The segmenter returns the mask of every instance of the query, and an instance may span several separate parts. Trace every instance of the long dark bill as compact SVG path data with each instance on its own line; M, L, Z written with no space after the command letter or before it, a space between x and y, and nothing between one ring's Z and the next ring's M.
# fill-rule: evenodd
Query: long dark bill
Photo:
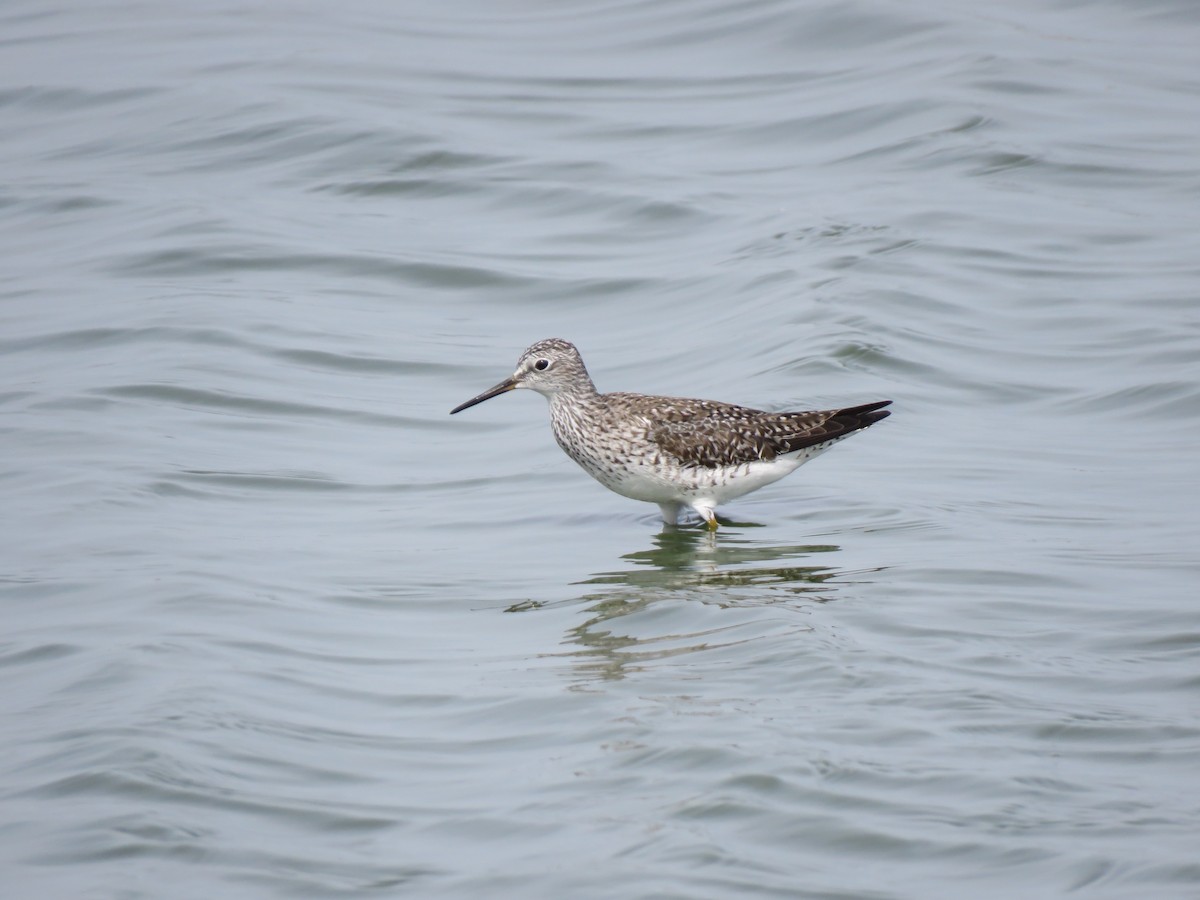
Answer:
M450 413L452 415L483 402L500 394L513 390L517 386L513 378L509 378L477 396L453 409Z

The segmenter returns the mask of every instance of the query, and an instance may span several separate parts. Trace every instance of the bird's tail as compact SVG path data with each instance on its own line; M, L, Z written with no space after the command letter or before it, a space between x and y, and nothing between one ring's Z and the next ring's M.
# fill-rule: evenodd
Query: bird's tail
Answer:
M892 400L885 400L839 410L831 417L831 422L835 422L843 426L843 434L848 434L868 427L889 416L891 411L883 409L891 404Z

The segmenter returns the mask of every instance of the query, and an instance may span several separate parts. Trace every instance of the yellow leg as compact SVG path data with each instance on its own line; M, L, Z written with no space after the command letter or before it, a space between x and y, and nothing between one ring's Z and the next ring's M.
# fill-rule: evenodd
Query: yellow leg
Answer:
M690 504L693 510L701 516L705 520L708 530L715 531L719 528L714 506L710 505L706 502L697 502L699 503Z

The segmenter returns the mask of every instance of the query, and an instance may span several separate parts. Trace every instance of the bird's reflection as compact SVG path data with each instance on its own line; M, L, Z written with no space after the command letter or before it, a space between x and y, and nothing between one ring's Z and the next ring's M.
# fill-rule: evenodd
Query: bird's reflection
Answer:
M769 632L812 630L804 619L779 617L776 611L800 612L833 599L838 590L865 573L852 573L831 565L840 547L833 545L794 544L778 545L747 538L739 531L726 530L714 535L706 530L668 529L655 536L651 547L620 556L625 565L616 570L597 573L576 584L588 586L583 593L561 604L586 604L587 619L567 632L564 643L575 645L564 654L575 659L577 673L588 679L618 679L657 660L699 651L733 646L763 636L764 615L731 616L715 623L711 616L688 616L688 623L708 627L663 633L663 625L675 619L668 615L646 621L643 616L653 608L660 614L663 602L684 600L714 607L746 610L771 608ZM522 604L509 611L534 608L535 604Z
M625 554L621 557L637 567L595 574L580 584L615 584L638 588L653 587L685 587L719 583L727 585L776 583L793 583L803 592L815 591L835 570L825 566L797 566L763 567L754 564L787 559L808 558L816 554L836 552L841 548L834 545L773 545L741 538L734 534L715 535L705 530L669 529L655 536L653 548Z

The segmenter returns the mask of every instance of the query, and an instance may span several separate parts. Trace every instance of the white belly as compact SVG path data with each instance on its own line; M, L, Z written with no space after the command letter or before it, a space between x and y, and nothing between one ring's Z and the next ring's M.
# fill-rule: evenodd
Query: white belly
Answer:
M719 504L755 491L788 475L806 461L807 457L801 460L779 458L768 461L756 461L736 466L717 468L671 467L661 464L643 464L626 467L606 465L604 461L577 460L586 471L611 490L628 498L655 503L688 503L700 498Z

